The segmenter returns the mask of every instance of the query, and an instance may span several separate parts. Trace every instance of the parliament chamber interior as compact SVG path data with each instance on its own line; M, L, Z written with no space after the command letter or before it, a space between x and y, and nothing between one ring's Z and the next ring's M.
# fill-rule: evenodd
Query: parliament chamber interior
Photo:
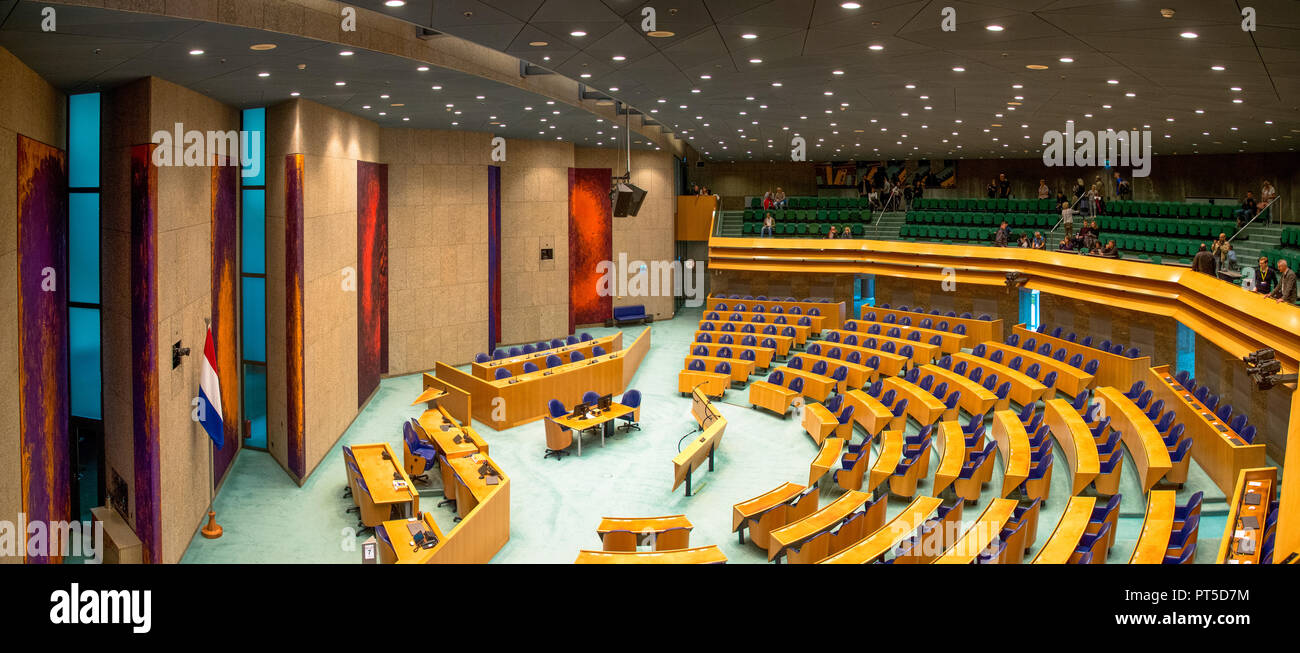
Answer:
M249 0L0 0L0 257L6 268L0 458L0 532L0 561L15 563L278 564L1291 564L1300 548L1300 403L1300 317L1294 267L1299 261L1300 14L1285 0L978 2L879 1Z

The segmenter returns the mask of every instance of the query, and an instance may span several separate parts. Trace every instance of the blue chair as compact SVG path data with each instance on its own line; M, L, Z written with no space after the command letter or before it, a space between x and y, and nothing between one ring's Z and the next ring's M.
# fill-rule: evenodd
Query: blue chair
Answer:
M710 344L713 342L711 334L706 333L701 333L697 335L696 340L697 343L705 343Z
M1219 419L1226 423L1230 423L1232 415L1232 406L1226 403L1218 406L1215 414L1217 415Z
M539 371L539 367L534 363L530 361L526 361L523 366L523 372L526 373L536 372Z
M787 367L798 370L803 370L803 359L799 356L792 356L787 362Z
M938 361L937 365L945 369L951 369L952 363L952 358L950 354L946 354Z
M1081 368L1083 362L1083 358L1082 354L1077 353L1070 357L1068 364L1072 367L1077 368Z
M990 391L993 391L997 384L998 380L998 375L995 373L991 373L984 379L983 384L984 388Z
M1020 339L1019 334L1013 333L1004 338L1004 344L1014 347L1018 346Z
M1053 358L1058 361L1065 362L1068 352L1064 347L1057 349L1055 353L1053 354Z
M761 305L755 305L752 312L758 313L762 313L766 312L766 310L764 306L760 304Z
M1038 350L1038 354L1045 356L1050 356L1052 353L1052 346L1050 342L1044 342Z
M1202 385L1193 392L1193 396L1202 403L1206 403L1209 397L1209 386Z
M1041 384L1050 389L1055 388L1056 381L1058 377L1058 372L1054 370L1048 372L1041 381Z
M533 344L524 344L521 349L524 355L536 353L537 349Z
M891 341L886 341L879 346L879 350L886 353L896 353L897 350L895 344Z
M721 361L717 363L714 369L714 373L728 375L726 376L730 377L732 370L729 362L725 361Z
M1117 430L1112 430L1109 437L1103 441L1097 442L1097 448L1100 455L1108 455L1118 450L1117 448L1121 440L1121 433ZM1110 417L1103 419L1103 423L1109 424Z
M849 320L844 323L843 330L850 331L857 332L857 321Z
M760 346L766 348L775 350L777 347L777 343L774 339L769 337L770 338L765 338L760 342Z
M970 380L974 382L978 383L982 380L984 371L982 367L976 367L971 370L969 376Z
M642 399L641 394L637 389L632 389L625 392L620 399L618 403L634 409L639 409ZM623 421L627 423L617 427L617 430L627 431L634 430L641 430L639 424L636 420L638 410L615 419L618 421Z
M944 401L945 407L945 411L950 412L955 410L962 394L956 390L949 394ZM940 384L940 387L946 388L946 384ZM942 399L941 395L935 394L938 396Z
M688 366L688 370L693 371L706 371L706 367L703 361L699 359L693 359Z
M1111 417L1108 416L1101 419L1096 426L1089 427L1094 439L1100 438L1109 429L1111 422ZM1119 433L1118 431L1114 431L1111 433Z
M894 324L897 322L897 318L892 314L887 314L882 321L883 323L890 324Z
M565 341L558 338L550 340L551 348L559 348L565 346Z
M910 360L914 354L914 348L910 345L903 345L898 351L898 355ZM917 368L913 368L914 372Z
M870 385L866 390L867 394L872 397L879 399L880 396L883 389L883 381L877 380Z
M1174 411L1170 410L1164 414L1162 418L1157 422L1155 424L1156 430L1160 433L1164 434L1168 432L1172 426L1175 415Z
M767 378L767 382L775 385L782 386L784 385L784 375L782 371L776 370L771 373Z
M1093 337L1090 335L1085 337L1079 342L1084 346L1091 347L1093 342Z
M1023 363L1023 357L1019 356L1016 356L1007 363L1008 367L1013 370L1019 371Z
M1130 359L1140 357L1140 350L1136 347L1132 347L1126 352L1125 356Z
M974 432L979 428L983 426L986 415L984 414L977 415L972 415L966 426L962 427L963 433L968 434L968 435Z
M881 332L881 328L879 324L871 324L867 329L866 333L870 335L879 335Z
M990 361L997 364L1001 364L1003 360L1004 356L1002 350L996 350L989 358Z
M921 332L917 331L913 331L908 334L906 339L913 342L920 342L922 338Z
M427 470L431 468L438 455L438 451L435 447L420 440L411 419L403 423L403 437L406 447L412 455L420 459L419 468L416 473L411 475L411 479L428 481Z
M513 376L509 369L502 367L503 368L498 368L495 372L494 378L497 380L505 379Z
M517 357L523 355L523 350L519 347L511 347L509 350L509 355L512 357Z
M720 328L720 331L732 333L736 332L736 327L734 322L724 322Z
M899 338L901 335L901 330L897 327L892 327L887 331L886 336L890 338Z
M1142 393L1145 389L1145 382L1140 380L1135 382L1128 391L1124 393L1124 396L1132 400L1136 400Z
M1092 359L1087 362L1083 368L1084 373L1090 375L1095 375L1099 368L1099 361L1096 359Z
M949 331L950 327L949 323L945 320L937 323L934 330L945 331Z
M839 360L843 358L843 350L839 347L831 347L826 353L827 357Z
M802 393L804 386L804 379L801 377L794 377L789 384L788 389L797 393Z
M898 320L898 324L902 326L912 326L912 321L909 316L904 316Z
M1036 380L1041 370L1040 364L1036 362L1032 362L1023 372L1025 375Z
M1054 338L1060 338L1063 331L1063 327L1058 326L1053 329L1050 335Z
M1157 399L1150 404L1145 413L1149 420L1154 421L1158 419L1163 411L1164 407L1164 403L1163 399Z
M476 354L474 361L481 364L491 361L490 357L486 354L481 352Z
M965 376L967 368L967 362L963 360L964 361L959 361L953 366L951 371L958 375Z
M899 418L904 415L908 402L906 398L898 400L897 404L893 405L892 414L894 418ZM889 392L893 392L891 389Z
M980 343L973 348L972 354L977 357L984 358L987 352L987 347L984 343Z
M1248 424L1238 435L1248 444L1252 444L1257 432L1256 426L1253 424Z
M579 340L577 336L573 335L569 335L566 339L566 345L572 345L579 344Z
M1175 378L1178 383L1186 388L1188 382L1191 378L1189 372L1186 370L1181 370L1175 374Z
M1018 416L1023 425L1027 425L1033 416L1036 405L1031 403L1024 406Z
M1142 393L1134 402L1137 407L1144 410L1153 396L1152 390L1148 389L1142 392Z
M717 352L717 357L722 358L734 358L734 353L731 347L724 346L720 346Z
M593 357L598 357L606 354L607 353L602 347L598 346L593 346L592 353Z
M1113 345L1110 353L1117 355L1123 355L1124 351L1124 344L1116 343Z
M582 403L588 404L590 406L596 404L599 400L601 395L594 391L585 391L582 397Z
M887 407L891 407L895 404L896 391L892 388L884 391L879 398L880 402Z
M919 323L919 327L923 329L931 329L933 325L933 320L930 318L923 318Z
M769 313L780 314L784 312L783 308L780 306L774 306L776 307L772 307Z
M756 336L752 335L746 335L742 337L741 346L754 347L758 346L758 342Z
M1009 381L1005 381L999 385L995 393L999 402L1006 399L1009 393L1011 385Z
M545 363L547 367L555 367L564 364L562 359L557 354L550 354L545 359Z
M948 394L949 384L945 381L941 381L935 385L931 391L933 395L941 400L945 398Z
M814 374L825 375L828 368L828 364L824 361L819 360L814 362L810 370L810 372Z
M842 405L843 395L835 394L828 398L827 401L822 404L830 413L837 413Z
M756 325L752 323L748 323L743 325L741 329L741 333L751 334L756 333Z
M1239 432L1247 425L1247 419L1244 413L1238 413L1233 418L1229 424L1229 427L1235 432Z
M714 331L715 327L713 323L709 322L704 322L706 323L701 324L700 329L702 331Z
M718 342L720 344L729 345L734 344L734 335L730 334L723 334L719 337Z
M507 350L503 349L495 349L492 355L492 360L500 360L508 358L509 354Z
M861 364L861 352L854 350L850 351L845 359L846 362L853 364Z
M1175 448L1182 436L1185 430L1184 425L1180 423L1172 426L1166 434L1162 438L1166 448Z
M917 382L919 375L919 368L913 368L904 373L903 379L909 383L915 384Z
M570 355L570 362L577 362L586 359L580 351L573 351Z
M927 374L925 377L921 378L917 384L922 390L930 391L933 385L934 381L934 376L931 374ZM912 368L915 370L916 368Z
M1030 337L1026 339L1026 340L1022 348L1027 351L1036 351L1037 345L1037 341L1035 337Z

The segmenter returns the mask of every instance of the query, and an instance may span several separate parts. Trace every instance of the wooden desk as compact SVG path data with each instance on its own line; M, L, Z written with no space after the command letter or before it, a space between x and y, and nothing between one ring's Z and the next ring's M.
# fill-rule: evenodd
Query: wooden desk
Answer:
M581 550L574 564L721 564L727 561L725 554L715 545L701 547L667 551L623 552L591 551Z
M699 387L710 397L722 397L731 385L731 375L705 371L681 370L678 374L678 390L680 394L684 395Z
M1095 380L1096 386L1111 386L1126 391L1137 381L1146 378L1147 370L1150 366L1150 357L1146 356L1130 359L1124 356L1112 354L1074 342L1029 330L1022 324L1013 326L1013 333L1020 335L1020 345L1023 346L1027 338L1032 337L1036 339L1039 347L1045 342L1051 342L1053 350L1064 347L1067 352L1067 360L1075 354L1082 354L1085 363L1091 359L1098 359L1099 365Z
M783 336L771 334L751 333L710 331L706 330L696 330L692 336L693 344L715 344L721 335L732 335L736 342L740 342L745 335L754 335L760 344L767 338L771 338L776 345L775 352L777 357L786 357L794 344L795 339L791 336ZM715 343L698 343L699 334L707 334L713 339Z
M684 447L673 459L673 468L674 479L672 487L674 491L681 483L686 482L686 496L691 496L691 475L695 468L707 460L709 465L709 471L713 471L714 465L714 455L722 439L727 423L725 418L720 417L706 426L701 434L688 442Z
M742 315L742 322L747 322L771 324L776 316L786 316L787 324L794 325L804 317L809 318L810 325L812 334L818 334L831 323L831 317L824 315L791 315L783 313L772 314L767 312L720 310L709 309L704 312L705 319L719 321L732 321L731 316L737 314ZM718 314L716 318L708 317L714 314Z
M832 377L840 367L845 369L845 379L843 383L846 387L841 387L839 391L843 392L850 388L860 388L865 387L878 378L879 372L875 369L864 365L846 362L842 360L820 355L801 353L799 357L805 360L809 367L819 361L827 363L827 370L825 376Z
M377 506L395 509L402 518L413 516L419 511L419 496L410 478L402 467L402 460L387 443L350 445L359 470L367 485L371 498ZM400 481L401 488L394 488L394 481ZM378 524L365 524L372 527ZM386 453L389 459L383 459Z
M586 358L591 358L594 347L599 346L608 353L622 348L622 331L615 334L575 344L492 361L484 363L472 362L470 365L473 376L486 380L495 380L495 374L498 369L504 368L509 370L514 377L526 373L523 368L525 362L532 362L540 369L548 368L545 362L546 358L551 355L561 356L562 364L568 363L572 352L580 352Z
M417 517L385 521L375 528L384 530L392 545L392 550L388 552L380 541L379 546L379 563L384 564L421 564L430 556L434 555L436 549L442 546L446 538L429 513L422 513ZM416 549L413 536L408 527L412 523L418 524L422 530L434 532L438 542L433 547Z
M785 553L786 549L804 542L832 529L848 518L870 500L871 496L864 492L850 490L812 514L772 531L768 549L768 561L775 560Z
M1096 497L1072 496L1069 501L1056 527L1050 537L1032 561L1033 564L1067 564L1086 531L1096 502Z
M850 547L821 561L820 564L862 564L869 563L891 551L903 540L912 536L942 503L941 499L925 496L919 496L890 521L867 537Z
M1230 511L1226 520L1225 528L1216 560L1219 564L1257 564L1261 558L1262 552L1264 526L1269 506L1274 497L1277 486L1277 467L1272 467L1241 470L1229 504ZM1244 537L1252 537L1255 542L1254 552L1250 554L1237 553L1238 539L1237 532L1242 529L1241 519L1247 516L1254 516L1259 522L1259 528L1252 533L1247 531ZM1249 506L1244 504L1244 497L1248 491L1260 494L1261 498L1259 505Z
M947 382L949 387L948 392L960 391L961 395L957 406L971 415L984 415L994 408L998 402L995 394L968 378L936 365L927 365L922 367L919 378L923 378L927 373L935 376L935 385L941 382ZM1001 408L1006 408L1009 400L1003 400Z
M765 519L765 515L774 509L787 507L798 499L804 491L805 487L791 482L787 482L774 489L751 499L733 505L732 522L732 532L739 532L740 542L744 544L744 530L752 525L756 525ZM765 549L766 541L759 544ZM780 525L784 525L784 520L782 520Z
M1031 464L1031 455L1028 437L1022 422L1014 411L1004 410L994 412L992 436L1003 459L1004 475L1000 496L1004 498L1008 496L1027 478Z
M881 443L879 453L869 472L866 490L873 491L882 483L892 476L901 460L904 446L904 434L902 430L886 430L881 435Z
M450 459L470 455L478 452L489 453L487 443L472 428L459 425L444 410L427 410L417 419L417 435L421 440L431 443L441 454Z
M436 377L467 391L472 397L473 418L493 429L501 430L540 419L548 414L548 404L551 399L556 399L569 406L577 404L585 392L593 391L601 395L621 393L629 384L651 344L651 331L647 327L625 348L607 355L515 377L512 384L509 380L485 381L438 360L435 369Z
M957 542L940 557L933 564L971 564L999 535L1001 531L1010 520L1018 502L1014 500L1003 498L995 498L988 504L983 512Z
M804 370L787 367L780 368L786 378L799 377L804 380L802 395L822 403L827 400L835 388L836 382L828 376L817 374ZM790 381L786 380L787 388Z
M823 405L814 403L805 405L801 425L817 445L823 445L827 438L834 435L839 426L838 417Z
M890 328L896 327L900 329L900 338L915 346L916 341L906 340L912 331L922 333L920 343L944 353L954 353L970 346L973 341L968 334L965 335L914 326L867 321L858 323L859 334L865 334L868 328L863 324L879 324L881 328L881 335L886 334ZM928 345L931 339L937 335L941 341L938 346ZM867 334L867 337L881 337L877 335Z
M649 541L653 541L657 550L670 550L677 547L672 547L668 549L659 549L658 536L672 530L685 530L686 536L679 548L689 548L689 534L694 525L683 515L672 515L659 517L637 518L620 518L602 517L597 529L597 535L603 542L607 534L614 532L632 533L637 539L639 544L643 544Z
M749 306L763 305L770 314L771 308L778 306L788 315L791 308L799 308L801 314L807 314L809 310L815 308L830 320L828 328L838 328L846 318L845 302L812 302L777 300L754 300L730 299L720 296L710 295L706 305L712 307L708 310L726 310L738 303L745 304ZM717 308L719 303L724 304L726 308L721 309Z
M1062 449L1072 472L1071 495L1076 495L1094 481L1100 472L1097 446L1090 429L1070 403L1062 399L1052 399L1045 402L1044 415L1044 422L1048 425L1053 436Z
M1191 394L1184 389L1171 374L1166 364L1149 370L1146 384L1153 393L1152 400L1164 400L1166 409L1175 411L1176 422L1185 425L1184 437L1192 437L1191 456L1226 496L1231 494L1241 469L1260 468L1266 465L1265 444L1247 444ZM1219 431L1220 424L1226 431Z
M612 434L611 430L614 420L624 416L638 412L638 408L631 407L615 402L611 402L610 408L598 413L589 412L581 417L575 418L570 415L552 418L557 424L574 431L578 446L578 456L581 457L582 445L581 432L599 429L601 437L601 443L603 448L605 436Z
M880 374L891 376L896 376L908 368L910 359L902 356L864 347L823 341L823 350L829 347L839 347L846 358L850 352L855 351L859 353L863 366L869 369L874 369ZM879 358L879 368L872 368L866 363L874 356Z
M730 358L738 359L743 351L751 351L754 355L754 362L758 368L766 369L771 366L776 350L771 348L733 344L715 344L694 342L690 349L694 356L698 347L705 347L708 356L721 358L717 352L723 348L730 348L734 356ZM739 341L740 337L735 339Z
M1003 336L1003 323L1002 319L986 320L980 320L976 318L969 318L951 317L886 308L873 307L864 305L860 310L861 319L869 321L868 314L874 312L878 321L883 319L885 315L892 314L898 319L906 316L911 318L914 324L919 324L920 320L930 317L936 325L942 321L948 321L950 330L960 324L965 325L968 336L972 338L972 342L980 342L990 340L1001 340Z
M942 417L945 410L944 404L927 391L899 377L889 377L884 380L882 393L891 389L895 390L898 399L906 398L909 402L904 413L911 416L922 426L930 425L936 422Z
M768 325L775 326L778 334L782 333L786 327L792 328L795 335L785 337L793 337L796 344L802 345L807 341L812 331L812 326L798 325L791 321L783 325L770 322L759 323L742 321L738 322L732 322L725 320L701 320L699 324L701 331L705 330L704 325L708 324L712 326L715 333L731 333L745 335L741 330L744 324L753 324L756 329L755 335L761 340L763 336L762 331ZM725 323L735 325L735 331L725 331L721 329Z
M936 439L942 444L942 456L935 474L934 485L931 490L932 495L938 496L957 479L966 460L965 437L958 420L940 422Z
M1003 382L1010 382L1008 397L1022 406L1036 402L1047 393L1047 388L1037 381L1019 372L1002 365L966 353L954 353L952 357L955 365L957 361L966 361L968 366L968 375L972 365L985 368L981 384L991 371L999 376L998 386Z
M456 507L458 515L463 519L501 484L505 482L505 474L483 454L474 454L470 456L448 459L458 483L456 494ZM480 476L479 469L486 462L498 471L496 484L490 483L492 476Z
M1093 397L1102 404L1103 415L1111 418L1111 427L1121 431L1121 439L1128 449L1133 460L1143 491L1147 491L1171 469L1172 465L1168 451L1159 432L1142 411L1119 390L1113 387L1099 387Z
M859 389L843 393L844 399L842 405L850 405L854 407L853 419L858 424L872 437L887 428L901 429L906 420L905 416L898 420L900 424L891 426L891 421L894 421L892 412L876 399L872 397L864 391Z
M809 486L815 485L839 462L844 443L844 439L837 437L829 437L822 442L818 453L810 464Z
M1007 365L1014 357L1021 356L1024 362L1019 370L1023 371L1033 363L1038 363L1041 369L1039 380L1050 371L1056 371L1058 375L1054 386L1055 390L1065 393L1074 398L1081 392L1094 386L1096 381L1095 377L1062 361L1058 361L1053 358L993 341L983 343L988 348L989 356L995 351L1002 351L1004 356L1002 365Z
M760 407L771 411L785 418L788 414L793 402L801 397L801 393L795 392L787 387L763 380L758 380L749 384L747 399L753 408Z
M828 345L843 344L844 339L850 336L857 337L858 345L849 346L866 346L862 344L869 338L875 339L878 347L887 342L893 343L897 351L901 351L903 346L911 346L913 350L912 354L909 358L914 366L932 362L941 352L941 347L928 344L926 340L912 341L902 337L889 337L882 335L874 335L866 334L865 331L831 330L823 335L823 339L831 333L839 335L842 343L835 343L828 341Z
M1171 490L1153 490L1148 492L1146 512L1141 532L1128 564L1162 564L1168 548L1173 529L1176 501L1176 492Z
M748 381L748 377L754 373L755 365L754 361L706 356L688 355L685 359L684 368L688 368L693 361L700 360L706 367L707 371L713 372L719 363L727 362L731 370L730 376L733 383L744 383Z

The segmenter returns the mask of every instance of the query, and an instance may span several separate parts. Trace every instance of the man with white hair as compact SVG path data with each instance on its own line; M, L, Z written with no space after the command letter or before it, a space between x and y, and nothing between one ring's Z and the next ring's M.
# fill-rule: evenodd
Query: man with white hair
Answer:
M1295 271L1290 269L1286 260L1282 259L1277 262L1278 273L1277 274L1278 280L1276 286L1269 297L1273 298L1280 302L1293 303L1297 301L1296 275Z

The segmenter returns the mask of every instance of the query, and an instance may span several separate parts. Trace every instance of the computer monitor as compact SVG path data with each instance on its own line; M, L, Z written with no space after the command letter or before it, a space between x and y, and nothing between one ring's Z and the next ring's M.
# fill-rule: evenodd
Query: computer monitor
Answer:
M598 403L599 408L602 410L607 410L611 407L612 401L612 394L607 394L600 397Z
M579 402L574 408L570 417L579 418L585 415L589 411L589 406L584 402Z

